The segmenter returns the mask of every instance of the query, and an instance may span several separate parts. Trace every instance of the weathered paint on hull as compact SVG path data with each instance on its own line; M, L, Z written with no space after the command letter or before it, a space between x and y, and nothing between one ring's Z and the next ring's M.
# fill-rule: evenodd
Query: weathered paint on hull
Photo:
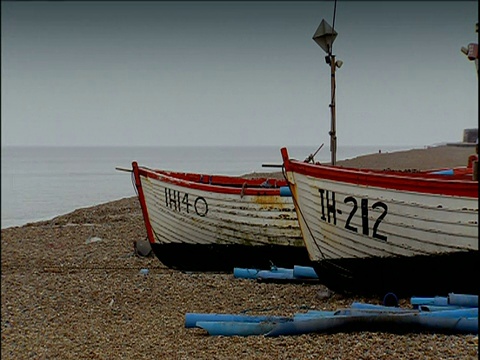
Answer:
M320 279L328 286L337 290L362 293L409 292L427 291L437 295L441 286L449 292L468 288L471 284L472 271L478 263L478 183L464 177L446 177L419 173L411 174L360 170L307 164L289 160L286 149L282 149L285 167L295 201L300 225L307 249Z
M296 264L311 264L306 247L296 247L268 245L262 246L236 245L220 245L216 244L206 245L200 245L180 243L175 243L165 244L153 243L152 249L159 260L165 265L174 269L185 271L223 272L232 273L235 267L243 267L259 269L270 269L272 265L279 267L293 268Z
M134 164L134 173L148 236L153 250L159 259L167 266L192 271L233 271L234 267L253 267L269 268L272 263L277 266L311 265L299 227L292 199L280 195L280 188L262 188L253 184L246 186L242 184L243 179L222 177L222 181L236 184L231 186L215 185L215 177L199 175L197 179L208 179L208 182L193 181L194 176L165 172L140 169Z
M353 185L321 179L314 179L302 174L295 174L295 187L293 191L302 215L300 223L308 247L310 245L312 260L328 259L386 257L430 255L449 253L460 251L478 250L478 199L416 193L373 187Z

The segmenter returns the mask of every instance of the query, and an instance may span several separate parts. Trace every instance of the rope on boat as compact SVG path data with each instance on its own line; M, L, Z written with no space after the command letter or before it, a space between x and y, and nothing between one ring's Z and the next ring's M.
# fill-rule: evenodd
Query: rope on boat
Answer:
M244 182L242 186L241 193L240 192L240 197L243 198L244 196L244 192L247 185L247 182Z
M304 161L304 162L309 163L314 163L314 155L315 157L317 153L321 150L324 145L324 143L322 143L318 149L312 154L309 155Z

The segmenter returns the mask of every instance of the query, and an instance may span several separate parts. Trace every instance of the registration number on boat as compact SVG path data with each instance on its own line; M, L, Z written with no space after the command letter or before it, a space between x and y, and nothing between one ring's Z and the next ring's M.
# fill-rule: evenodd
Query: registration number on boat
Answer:
M207 202L204 198L200 196L192 198L188 193L182 193L179 191L168 188L165 188L165 206L175 211L190 213L193 209L197 215L203 217L208 213L208 206Z
M352 196L348 196L343 199L343 203L351 205L351 209L345 222L345 228L353 232L358 233L359 229L351 224L352 220L359 208L362 222L361 227L362 234L369 236L370 234L369 209L369 203L367 198L360 198L360 206L358 199ZM323 189L319 189L321 204L321 220L330 223L337 224L337 215L343 215L342 210L338 209L337 210L335 192ZM371 209L381 209L382 211L374 221L371 236L380 240L387 241L387 236L378 233L380 224L386 216L388 212L388 206L384 203L380 201L377 201L371 205Z

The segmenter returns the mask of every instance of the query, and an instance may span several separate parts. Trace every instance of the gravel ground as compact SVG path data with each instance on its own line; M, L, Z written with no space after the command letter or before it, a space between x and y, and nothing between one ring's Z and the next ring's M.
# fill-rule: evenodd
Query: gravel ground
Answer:
M135 257L132 242L147 238L137 198L132 197L75 211L49 220L1 230L1 307L2 333L1 354L3 359L251 359L478 359L478 336L470 335L414 334L396 334L373 332L314 334L268 338L261 336L239 337L211 337L200 329L185 329L184 324L186 312L267 314L288 316L310 309L332 310L350 306L353 300L380 304L382 299L343 296L330 293L321 284L274 284L234 278L232 274L184 273L166 268L154 257ZM459 148L459 165L464 165L463 157L472 153L471 149ZM400 299L400 307L410 307L408 299ZM368 160L373 161L383 154L376 154ZM458 166L445 161L441 166ZM144 268L149 270L148 276L140 273ZM356 160L365 164L366 159Z

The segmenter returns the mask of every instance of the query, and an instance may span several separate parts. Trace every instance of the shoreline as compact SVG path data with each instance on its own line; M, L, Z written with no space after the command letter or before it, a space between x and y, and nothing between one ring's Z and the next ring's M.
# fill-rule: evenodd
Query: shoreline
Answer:
M391 152L385 152L362 155L347 159L337 161L338 166L348 167L369 168L379 170L387 169L398 170L423 170L466 166L468 161L468 156L474 153L475 143L449 143L436 146L427 146L423 148L416 148ZM56 218L61 216L65 216L80 209L88 209L124 199L136 198L136 194L118 199L109 201L103 203L95 204L72 210L71 212L57 215L49 219L30 221L22 225L15 225L6 227L1 229L2 230L27 226L38 223L52 221ZM281 171L274 171L272 172L254 172L242 175L245 177L260 177L283 178Z
M365 155L337 162L339 166L350 167L369 168L379 170L385 169L400 170L425 170L466 166L470 155L475 153L475 144L465 143L465 145L445 145L400 151Z

